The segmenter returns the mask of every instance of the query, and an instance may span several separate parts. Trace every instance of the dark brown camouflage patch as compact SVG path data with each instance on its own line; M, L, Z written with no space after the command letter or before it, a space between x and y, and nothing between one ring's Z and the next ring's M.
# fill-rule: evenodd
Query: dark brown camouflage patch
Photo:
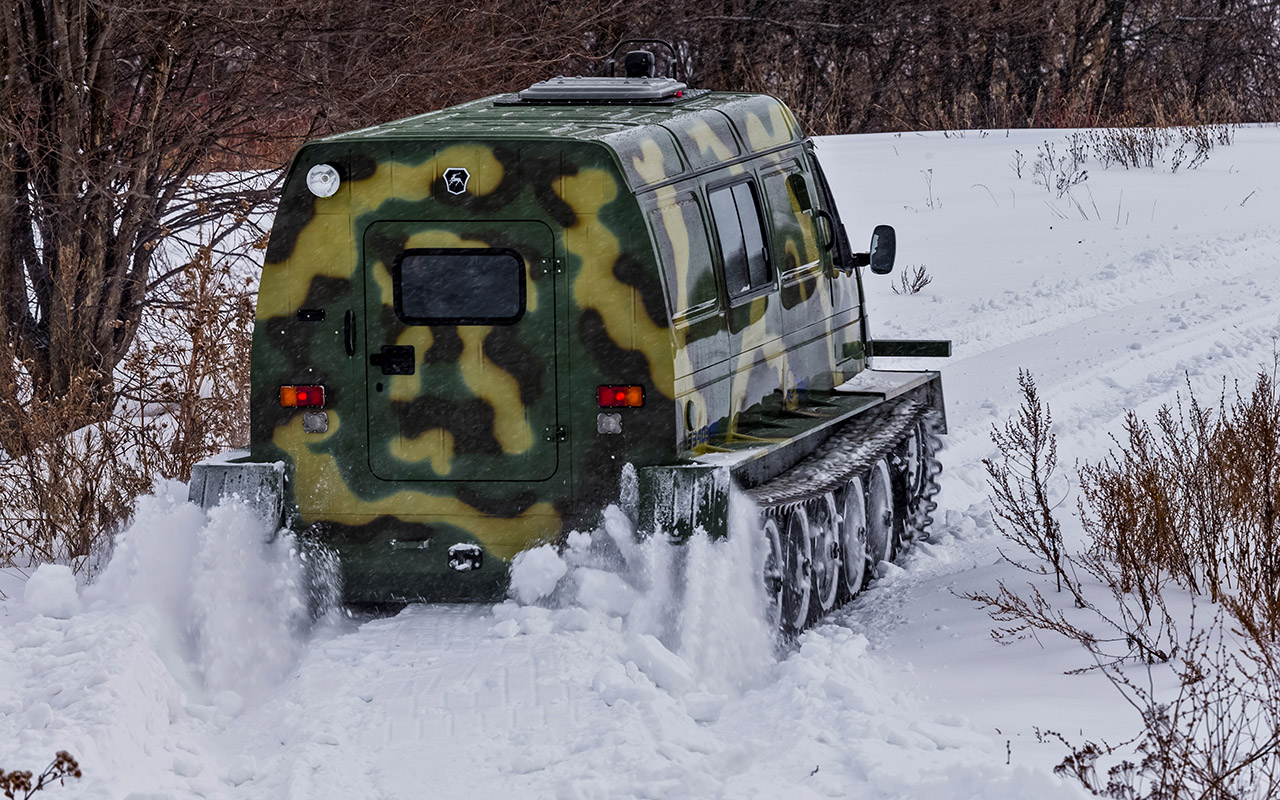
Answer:
M493 434L494 409L480 397L458 401L425 392L409 402L391 402L391 411L399 421L401 435L408 438L414 438L429 430L440 428L448 431L454 437L454 451L456 455L479 455L494 456L501 455L503 451Z

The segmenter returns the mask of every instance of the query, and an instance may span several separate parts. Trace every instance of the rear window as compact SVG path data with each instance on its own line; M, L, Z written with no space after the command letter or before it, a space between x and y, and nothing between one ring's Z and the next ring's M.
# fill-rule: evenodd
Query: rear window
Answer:
M507 249L441 248L404 250L396 259L393 270L395 313L405 323L411 325L472 325L511 324L519 320L525 309L525 272L523 260L515 251Z

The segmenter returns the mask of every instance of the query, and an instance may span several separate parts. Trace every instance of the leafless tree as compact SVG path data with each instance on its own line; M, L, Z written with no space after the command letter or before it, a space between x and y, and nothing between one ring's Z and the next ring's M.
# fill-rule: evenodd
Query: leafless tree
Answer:
M0 195L6 200L0 208L0 384L0 446L13 453L27 449L16 415L32 400L74 405L73 426L101 418L113 404L114 369L132 345L149 288L182 270L178 264L167 274L151 274L156 252L163 240L236 212L248 223L248 211L271 196L271 186L249 176L219 178L217 193L190 191L198 175L221 166L243 167L272 132L254 124L284 109L283 99L253 66L257 55L292 14L291 9L203 2L166 3L156 7L109 0L12 0L4 6L0 38L3 80L0 84Z

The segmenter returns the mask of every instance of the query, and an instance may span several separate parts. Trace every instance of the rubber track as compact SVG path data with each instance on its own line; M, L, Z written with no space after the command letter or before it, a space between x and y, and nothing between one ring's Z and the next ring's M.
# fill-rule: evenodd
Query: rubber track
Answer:
M930 413L930 408L919 401L909 400L897 403L885 403L857 416L830 436L816 451L782 474L745 492L761 508L769 509L800 503L843 487L853 478L863 473L879 459L888 456L913 425ZM930 459L928 480L931 491L926 490L926 511L918 521L927 525L932 507L931 496L937 492L936 460Z
M936 415L927 413L924 419L923 432L929 445L926 450L925 481L920 495L911 502L905 535L911 541L929 541L929 531L937 505L933 498L937 495L940 487L938 480L941 470L941 464L937 458L937 453L943 444L939 433Z

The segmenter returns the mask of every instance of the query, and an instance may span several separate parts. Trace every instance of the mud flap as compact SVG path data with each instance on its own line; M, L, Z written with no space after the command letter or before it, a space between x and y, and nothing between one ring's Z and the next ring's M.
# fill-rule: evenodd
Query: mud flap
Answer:
M265 463L242 461L235 459L243 452L234 452L201 462L193 467L188 499L207 510L219 504L224 497L237 496L253 509L275 530L282 523L284 499L284 464L279 462Z
M638 470L639 495L637 529L644 534L661 532L675 540L684 541L700 530L712 538L727 536L730 475L728 467L701 465L643 467Z

